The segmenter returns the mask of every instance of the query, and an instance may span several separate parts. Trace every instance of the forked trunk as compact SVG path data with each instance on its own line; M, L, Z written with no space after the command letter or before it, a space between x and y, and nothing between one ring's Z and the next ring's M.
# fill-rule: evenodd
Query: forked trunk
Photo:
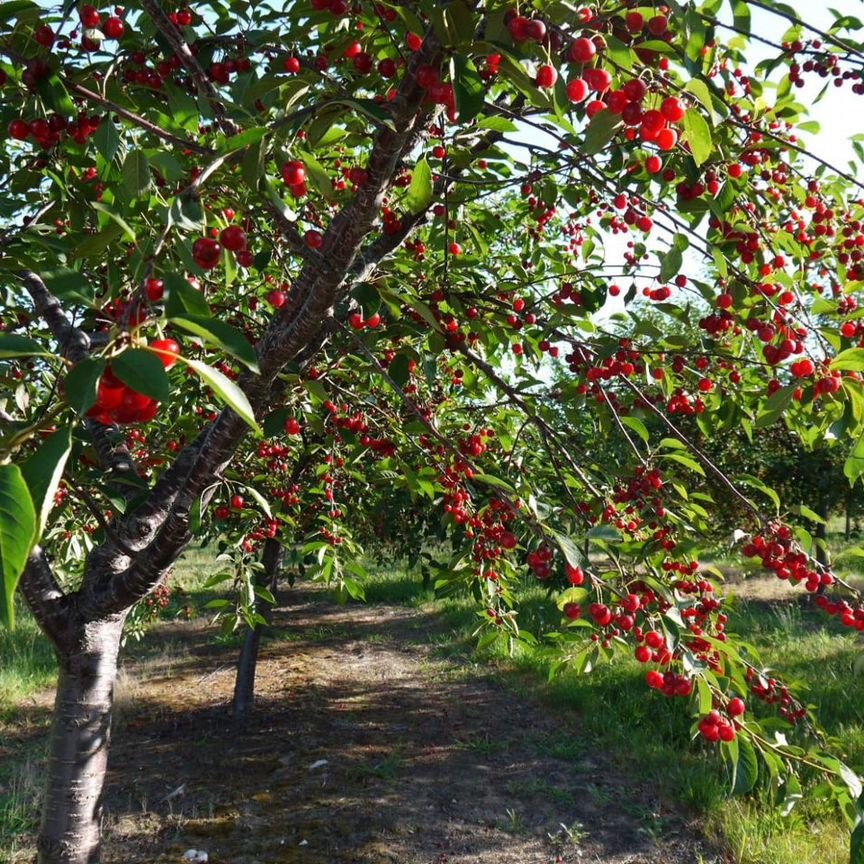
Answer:
M107 765L115 679L124 615L84 625L67 644L58 649L59 676L46 773L46 793L38 842L38 864L92 864L99 861L102 814L102 795Z

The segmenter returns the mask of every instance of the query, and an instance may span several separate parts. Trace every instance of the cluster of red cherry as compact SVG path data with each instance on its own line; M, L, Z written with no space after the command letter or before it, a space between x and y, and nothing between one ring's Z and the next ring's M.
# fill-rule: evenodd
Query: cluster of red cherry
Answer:
M106 425L120 425L149 422L157 415L159 403L150 397L136 391L116 377L109 366L98 381L96 403L87 411L87 416L99 423ZM151 343L149 347L159 358L166 369L170 369L177 361L180 350L179 344L174 339L160 339Z

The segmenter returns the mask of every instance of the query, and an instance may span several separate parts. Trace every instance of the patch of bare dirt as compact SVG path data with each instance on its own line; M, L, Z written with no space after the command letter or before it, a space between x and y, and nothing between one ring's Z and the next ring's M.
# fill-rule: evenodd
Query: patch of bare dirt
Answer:
M233 727L227 713L233 686L233 649L213 647L200 624L166 627L162 654L127 663L122 678L107 797L105 864L176 863L189 848L206 849L213 864L562 864L710 864L721 859L701 847L699 836L645 787L612 772L600 756L580 744L578 724L505 689L478 670L436 659L423 642L434 622L420 612L388 606L334 606L321 592L304 592L276 614L275 625L286 638L265 643L259 667L257 712L242 732Z

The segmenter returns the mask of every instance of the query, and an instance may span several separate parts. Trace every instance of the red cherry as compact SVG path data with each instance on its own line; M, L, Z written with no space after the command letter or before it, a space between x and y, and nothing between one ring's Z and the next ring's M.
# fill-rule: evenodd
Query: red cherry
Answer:
M567 618L571 620L576 620L580 618L582 613L582 608L580 604L571 602L565 604L562 611Z
M631 102L641 102L647 94L648 89L645 83L640 79L631 79L622 88L624 93Z
M15 119L10 122L8 128L8 132L11 138L18 140L24 140L29 136L31 129L30 124L21 119Z
M722 724L718 726L718 731L720 740L727 743L733 740L736 736L735 728L728 724Z
M239 510L243 509L244 505L244 499L240 494L236 494L231 497L230 502L230 507L235 510Z
M634 654L636 660L641 663L648 663L652 658L652 650L646 645L640 645L636 647Z
M576 78L567 83L567 95L570 102L577 103L582 102L587 96L589 92L588 86L584 79L580 78Z
M375 313L366 320L366 327L370 329L376 329L380 325L381 321L381 317L379 313Z
M284 71L290 74L295 74L299 72L301 68L300 60L295 56L293 55L284 59L283 64Z
M462 249L461 245L455 242L449 244L448 250L450 254L454 256L458 256L462 254Z
M645 162L646 171L650 174L657 174L662 170L663 164L661 158L656 155L650 155Z
M35 41L40 45L49 49L53 44L55 39L55 35L52 29L49 25L42 25L35 31L34 36Z
M125 26L123 20L115 15L107 19L102 29L107 39L119 40L123 37L125 30Z
M155 278L151 277L146 280L145 287L145 292L149 301L154 303L160 301L164 295L164 283L162 279Z
M122 403L125 386L113 379L113 375L108 378L107 373L100 378L97 391L96 407L106 410L112 410L119 407Z
M98 28L101 20L100 15L96 8L91 5L83 5L79 12L80 21L85 28L92 29Z
M222 246L227 249L236 252L246 248L247 242L247 237L245 231L238 226L229 226L222 230L219 238Z
M274 308L278 309L283 307L287 299L286 295L283 291L275 290L268 293L266 297L267 302Z
M665 15L657 15L648 20L647 27L648 31L654 36L661 36L667 33L669 21Z
M408 32L406 35L406 44L409 50L413 52L419 51L423 43L422 37L412 32Z
M300 435L301 427L300 423L294 418L289 418L285 421L284 428L286 435Z
M380 75L386 79L390 79L395 76L397 69L395 61L389 58L385 58L380 61L377 68Z
M738 697L732 697L727 705L726 710L730 717L737 717L742 715L745 711L746 707L744 701Z
M657 145L661 151L667 152L673 149L676 145L678 141L678 134L676 130L667 127L667 128L662 129L657 133L656 140Z
M299 161L291 161L283 165L281 169L281 175L285 184L293 187L298 186L304 183L306 179L306 173L304 164Z
M609 89L612 81L612 77L608 70L596 68L588 68L583 71L582 76L588 85L590 89L597 93L602 93Z
M535 80L538 87L545 89L553 88L557 80L557 71L552 65L544 64L538 68Z
M364 321L363 317L360 313L356 312L349 317L349 323L351 327L355 330L362 330L364 326Z
M157 354L165 369L170 369L175 365L180 354L180 345L176 340L170 339L162 339L151 342L148 348Z
M669 122L676 123L682 121L685 115L685 108L679 99L675 97L669 97L664 99L661 105L660 110L664 118Z
M645 22L644 17L641 13L633 11L635 12L629 12L626 17L626 25L628 30L633 33L638 33L644 28Z
M304 241L309 248L314 249L319 249L323 243L323 235L320 231L313 229L308 229L304 235Z
M192 252L193 259L200 268L206 270L213 269L220 261L222 250L222 246L215 240L211 238L206 237L199 238L193 243Z
M579 37L570 45L570 58L572 62L584 64L590 62L597 52L596 46L592 40L586 37Z
M570 585L577 586L582 585L584 581L584 573L580 567L573 567L568 563L565 567L566 576Z
M645 679L648 686L653 689L661 689L664 685L663 675L659 672L655 670L650 670L646 675Z
M512 39L516 42L525 42L528 38L528 33L529 21L526 17L519 15L513 15L507 22L507 27Z

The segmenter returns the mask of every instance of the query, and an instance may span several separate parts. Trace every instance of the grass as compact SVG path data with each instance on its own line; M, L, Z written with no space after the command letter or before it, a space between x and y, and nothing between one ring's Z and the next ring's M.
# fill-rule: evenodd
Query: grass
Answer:
M18 604L16 629L12 631L0 627L0 657L2 661L0 668L0 721L7 716L14 706L31 694L52 684L56 674L56 662L50 645L41 633L32 617Z

